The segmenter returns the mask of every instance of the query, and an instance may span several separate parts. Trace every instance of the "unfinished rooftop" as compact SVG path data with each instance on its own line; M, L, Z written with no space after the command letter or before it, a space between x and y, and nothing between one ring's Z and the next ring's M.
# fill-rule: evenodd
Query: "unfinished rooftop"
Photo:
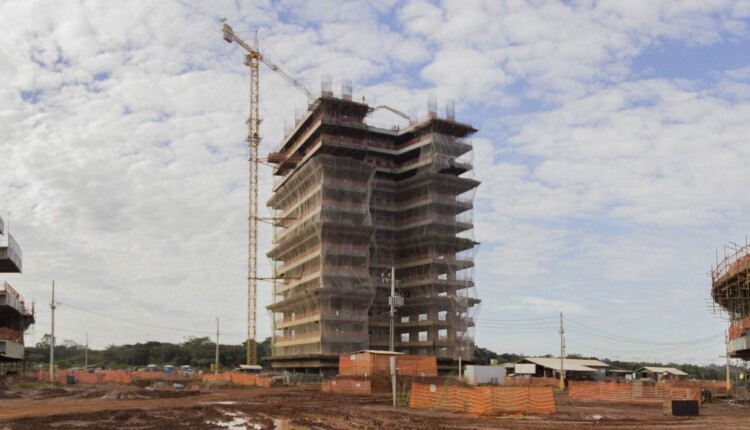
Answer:
M2 218L0 216L0 273L20 273L22 270L22 253L20 247L8 230Z
M389 347L389 323L390 267L395 266L398 294L404 298L404 306L398 309L395 327L395 350L407 354L436 356L443 366L450 366L460 357L469 361L473 356L473 319L479 300L474 297L473 260L476 243L473 239L473 196L479 182L472 178L472 147L469 137L478 130L468 124L456 121L450 105L445 118L439 118L433 103L425 120L412 122L406 127L379 128L366 124L373 107L352 99L350 91L339 98L324 89L322 96L313 102L269 158L275 165L274 194L267 203L275 212L274 248L268 254L275 262L274 303L270 305L274 327L272 365L277 368L335 370L339 355L366 349L386 351Z

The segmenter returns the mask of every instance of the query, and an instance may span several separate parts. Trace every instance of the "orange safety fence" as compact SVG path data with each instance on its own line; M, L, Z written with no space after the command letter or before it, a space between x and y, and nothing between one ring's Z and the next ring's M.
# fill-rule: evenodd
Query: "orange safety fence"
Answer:
M62 384L66 384L67 380L67 372L63 371L56 371L55 374L55 381ZM49 381L49 373L44 371L39 370L37 377L39 381Z
M701 380L699 383L701 388L710 390L713 396L725 396L729 395L730 390L728 390L726 381ZM730 384L730 388L731 390L731 382Z
M369 380L362 381L358 380L336 379L330 379L328 380L324 380L321 386L321 391L325 393L361 394L372 394L371 381Z
M201 381L209 381L224 380L236 385L255 386L266 388L270 388L271 385L269 377L260 375L241 373L234 373L224 372L226 373L214 374L205 374L201 376Z
M266 388L270 388L270 378L265 376L249 374L235 373L231 373L231 383L239 385L256 386Z
M254 386L270 388L271 382L270 377L260 375L237 373L206 374L199 376L188 376L180 374L165 374L161 372L139 372L117 371L104 371L93 373L83 371L73 372L65 370L60 370L55 373L55 380L63 384L67 383L67 379L68 375L74 375L76 383L81 384L119 383L128 384L132 383L133 379L154 380L165 380L177 382L189 382L197 380L207 381L220 380L225 380L237 385ZM47 381L49 378L48 373L40 370L37 375L38 381Z
M660 403L664 400L700 400L700 386L688 387L675 387L664 384L658 384L654 386L640 384L624 383L598 382L570 381L568 386L569 392L569 400L574 401L604 401L630 403Z
M701 389L709 390L713 396L727 396L729 392L727 389L726 381L708 380L697 380L693 381L669 381L664 384L675 388L682 387L682 388L689 387L698 387Z
M347 376L356 375L370 375L381 374L386 375L390 374L390 356L386 354L374 354L366 352L339 356L339 374ZM434 377L437 376L437 364L436 357L432 356L398 355L396 358L397 374L400 375Z
M508 386L521 386L544 387L558 387L560 383L559 379L546 377L532 377L528 378L522 377L505 377L503 385Z
M221 373L217 374L205 374L201 375L201 380L205 382L210 381L219 381L221 380L231 382L231 373Z
M414 408L468 413L484 415L491 414L538 413L554 413L556 409L554 399L552 387L511 387L491 386L477 387L443 386L432 384L413 382L410 396L409 407Z
M75 378L75 382L79 384L90 384L94 385L100 383L101 380L103 380L103 375L94 373L82 372L72 372Z
M132 378L129 372L119 370L121 371L108 371L104 372L104 379L103 377L104 382L120 383L125 384L132 384Z
M156 379L183 382L193 381L197 377L178 374L166 374L159 372L132 372L121 370L109 370L96 372L94 373L83 371L58 370L55 374L55 380L60 383L66 384L68 375L73 375L77 384L93 384L112 383L131 384L134 379ZM47 381L50 373L40 370L37 377L39 381Z

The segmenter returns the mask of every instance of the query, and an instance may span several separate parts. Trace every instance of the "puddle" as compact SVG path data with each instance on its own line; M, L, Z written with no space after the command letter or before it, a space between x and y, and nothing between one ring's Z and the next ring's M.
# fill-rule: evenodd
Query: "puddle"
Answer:
M273 422L274 426L274 430L309 430L310 427L293 424L291 423L291 419L284 418L282 419L274 419Z
M227 428L229 430L263 430L263 426L258 424L250 423L244 418L239 417L235 417L230 421L221 421L215 422L207 421L207 423L216 425Z
M206 423L220 426L229 430L300 430L309 430L309 427L303 425L293 424L289 418L273 419L273 427L269 429L260 424L250 422L248 418L243 418L240 413L230 412L224 412L225 415L232 420L226 421L206 421Z
M210 404L221 405L234 405L239 403L235 401L219 401L217 402L213 402Z

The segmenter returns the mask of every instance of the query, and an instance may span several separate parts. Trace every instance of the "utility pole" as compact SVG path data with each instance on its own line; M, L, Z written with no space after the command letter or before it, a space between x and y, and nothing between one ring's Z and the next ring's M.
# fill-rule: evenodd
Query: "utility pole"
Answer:
M87 369L88 365L88 361L87 357L88 353L88 334L86 334L85 351L85 358L84 369Z
M459 349L458 366L458 372L459 380L462 380L462 359L463 351L463 347L462 345Z
M391 378L392 392L393 408L397 407L397 360L396 356L391 355L389 358L390 364Z
M389 300L390 308L390 332L389 347L389 351L394 352L395 338L394 340L395 332L395 286L396 282L395 277L395 266L391 268L391 292Z
M564 331L563 318L563 314L564 313L560 312L560 332L559 330L560 336L560 390L565 390L565 380L564 359L565 350L564 343Z
M51 310L51 328L50 351L50 360L49 379L52 384L55 380L54 371L54 351L55 335L54 324L55 300L54 296L55 294L55 283L53 279L52 286L52 293L50 306Z
M731 392L730 369L729 343L728 332L725 335L725 345L726 351L725 355L726 359L726 387L728 392Z
M219 374L219 338L220 334L219 327L219 319L217 316L216 321L216 340L215 361L215 374Z

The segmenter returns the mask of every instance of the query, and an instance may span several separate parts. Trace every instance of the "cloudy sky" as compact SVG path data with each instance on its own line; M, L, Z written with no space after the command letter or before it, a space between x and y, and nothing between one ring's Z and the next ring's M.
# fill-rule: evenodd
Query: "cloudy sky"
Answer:
M264 53L317 91L322 76L331 75L337 93L343 78L353 80L355 97L425 115L429 95L456 100L457 117L480 128L474 139L475 176L483 182L476 195L477 287L482 302L476 343L501 352L544 354L559 351L556 316L562 310L568 319L567 352L624 359L720 362L726 323L707 310L710 266L728 241L743 242L749 230L750 178L750 1L724 0L533 1L303 0L234 2L2 0L0 4L0 206L24 252L24 274L4 277L37 305L37 324L27 342L34 343L49 330L49 291L53 278L58 286L57 338L82 342L87 332L92 346L151 340L179 341L186 336L211 334L216 316L221 318L225 341L240 343L245 337L247 172L244 122L248 112L248 79L241 49L221 39L219 19L226 17L240 36L250 39L257 28ZM267 68L261 71L264 153L276 146L306 99ZM259 337L270 335L269 314L260 311ZM271 195L270 171L262 171L262 200ZM271 301L269 286L261 285L260 309ZM263 231L263 249L268 250L270 231ZM263 257L261 271L269 274L270 263Z

